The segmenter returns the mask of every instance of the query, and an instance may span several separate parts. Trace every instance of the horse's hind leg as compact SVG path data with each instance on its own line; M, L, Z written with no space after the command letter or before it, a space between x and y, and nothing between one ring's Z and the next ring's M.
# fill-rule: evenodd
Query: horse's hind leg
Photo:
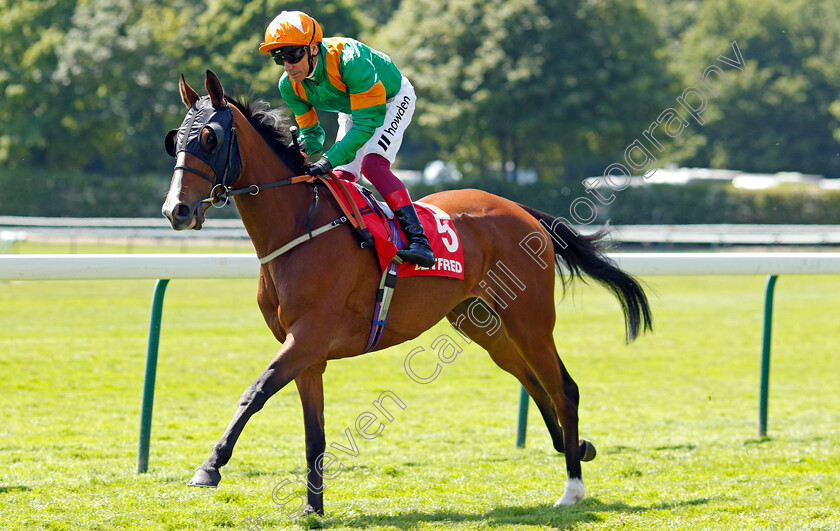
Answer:
M555 362L553 371L548 366L548 373L555 373L544 377L553 383L562 380L561 395L550 396L539 378L525 360L516 344L500 329L489 335L486 329L473 324L469 319L465 318L469 301L465 301L447 316L457 329L471 338L487 350L496 364L517 378L535 402L543 417L555 448L559 452L563 453L565 448L574 448L566 456L569 481L563 496L558 503L566 505L576 503L583 498L584 490L579 462L593 460L596 454L594 446L587 440L577 440L577 414L578 396L577 387L561 363L551 339L549 351ZM558 415L554 403L560 401L564 415ZM567 428L566 432L561 428L561 424Z
M550 329L541 333L541 328L537 322L525 323L509 319L505 324L506 331L550 398L563 431L563 435L567 473L567 482L562 496L555 505L571 505L583 500L585 492L580 463L583 457L588 454L590 446L594 457L594 447L578 439L578 414L579 394L578 387L568 372L557 354Z
M502 331L492 334L488 334L486 328L481 328L471 323L469 319L465 318L468 306L471 301L467 301L452 311L447 317L459 331L473 340L485 349L498 366L515 377L522 385L534 401L541 415L552 440L553 446L557 452L564 453L564 444L562 428L559 423L556 412L550 398L541 385L538 379L509 338ZM595 449L591 442L582 439L579 444L583 462L593 460L596 454Z

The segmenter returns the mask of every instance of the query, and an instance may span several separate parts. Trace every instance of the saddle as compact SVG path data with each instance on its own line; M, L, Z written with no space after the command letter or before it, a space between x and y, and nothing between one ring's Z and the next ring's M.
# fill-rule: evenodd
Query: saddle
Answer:
M382 275L377 294L370 334L363 352L375 350L381 341L386 325L392 297L398 277L415 276L440 276L464 279L463 251L459 238L448 214L433 205L415 202L416 210L436 257L436 265L427 268L403 261L396 255L398 250L405 248L407 239L390 208L384 203L377 201L369 189L330 176L329 178L319 177L317 182L323 183L335 198L346 218L356 230L362 248L372 247L377 255Z
M373 248L377 254L381 271L385 272L391 262L397 262L397 277L422 276L439 276L463 279L463 251L459 237L448 214L436 206L416 201L414 205L436 257L436 262L434 266L426 268L407 262L401 262L396 255L398 250L405 248L407 239L389 206L377 200L371 191L362 186L332 177L327 178L319 177L318 182L322 183L331 193L349 221L356 230L362 248Z

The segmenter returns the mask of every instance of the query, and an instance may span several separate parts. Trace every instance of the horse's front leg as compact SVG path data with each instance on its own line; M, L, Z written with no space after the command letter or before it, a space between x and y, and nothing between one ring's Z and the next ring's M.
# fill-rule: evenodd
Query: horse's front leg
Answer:
M216 487L222 478L219 469L229 461L238 438L250 418L263 407L266 401L313 363L323 363L326 358L326 350L323 339L324 335L312 334L313 340L306 340L301 337L297 337L290 331L279 352L253 383L245 391L240 398L237 410L223 435L214 446L210 456L196 471L188 486Z
M309 367L295 379L303 409L304 419L307 468L307 505L304 510L304 514L315 513L324 514L323 495L324 485L323 456L326 449L326 444L324 428L324 400L322 375L326 367L326 363L320 363Z

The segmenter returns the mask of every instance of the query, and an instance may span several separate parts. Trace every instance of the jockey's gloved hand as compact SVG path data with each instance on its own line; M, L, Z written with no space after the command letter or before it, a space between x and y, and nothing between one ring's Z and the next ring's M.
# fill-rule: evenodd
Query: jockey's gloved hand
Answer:
M323 155L317 162L310 164L306 164L303 168L303 172L305 175L316 176L320 176L325 175L332 170L332 166L329 160Z

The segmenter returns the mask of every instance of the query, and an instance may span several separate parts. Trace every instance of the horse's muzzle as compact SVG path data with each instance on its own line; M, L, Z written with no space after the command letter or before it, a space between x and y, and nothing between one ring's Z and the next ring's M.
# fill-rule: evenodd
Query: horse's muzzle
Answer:
M191 229L200 230L203 219L198 207L194 207L182 202L175 203L165 203L162 208L162 214L170 221L171 225L174 230L187 230Z

